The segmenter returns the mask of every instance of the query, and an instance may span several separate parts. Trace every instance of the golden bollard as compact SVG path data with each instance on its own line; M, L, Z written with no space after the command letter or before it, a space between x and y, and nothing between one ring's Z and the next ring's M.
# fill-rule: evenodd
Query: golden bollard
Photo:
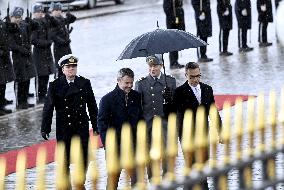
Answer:
M99 171L97 165L96 155L96 151L98 146L98 136L90 136L88 148L88 163L90 163L89 170L90 170L90 174L93 187L93 190L97 190L97 183L99 175Z
M123 169L125 169L127 176L129 182L129 178L131 180L134 180L130 178L133 176L134 172L136 172L134 168L134 161L133 144L132 137L131 126L128 124L123 124L121 134L121 154L120 161L122 170ZM127 190L130 190L131 188L132 187L127 184L126 187L123 189Z
M230 151L231 133L231 106L229 102L225 102L223 108L224 119L221 133L221 137L222 141L224 144L225 148L224 158L222 164L224 166L228 165L230 162ZM227 178L227 174L223 174L225 175L221 175L218 180L218 189L222 190L226 190L228 189Z
M242 143L243 139L243 105L242 100L241 98L237 98L235 106L235 131L237 143L237 160L241 160L243 155Z
M161 184L161 180L160 171L161 161L163 158L163 144L162 125L162 121L160 117L154 117L153 121L152 130L152 142L150 152L151 164L153 177L152 175L152 180L151 180L153 185L159 185Z
M20 151L17 156L16 167L16 190L25 190L26 188L26 170L26 152L22 151Z
M39 190L45 190L45 179L46 171L45 173L46 159L46 148L42 147L40 147L37 152L37 156L36 160L37 166L37 174L36 189Z
M191 170L193 164L194 152L194 142L193 130L194 132L193 125L193 114L191 110L186 110L185 115L184 113L183 127L182 136L182 140L181 144L183 152L185 163L184 174L185 176L188 175Z
M171 182L175 180L175 166L176 158L178 154L178 146L177 133L177 129L176 122L177 122L176 118L176 114L172 113L171 113L168 118L168 122L167 141L167 145L166 149L167 159L167 170L166 179Z
M195 161L194 168L197 172L201 172L205 166L206 162L209 157L208 146L208 140L207 129L205 125L206 123L207 118L205 115L205 109L203 106L199 106L197 110L196 118L195 133L194 139L195 149ZM194 184L193 189L198 189L202 187L199 185L195 185ZM205 181L199 183L203 184L205 182L207 182L207 179L205 179Z
M83 154L81 142L80 138L77 136L76 136L72 138L71 143L70 159L74 169L73 170L72 176L74 184L76 190L81 190L85 189L84 185L85 181L85 172L83 160Z
M284 144L284 86L281 90L281 101L280 110L278 118L279 118L279 123L281 123L282 130L281 133L282 131L281 140L280 142L282 147Z
M264 94L262 93L260 93L257 98L257 109L258 115L257 113L258 128L260 135L260 139L259 152L264 152L265 150L265 132L266 128L265 119L265 103Z
M137 168L137 181L136 188L140 190L146 190L146 186L147 186L144 180L145 174L145 168L149 161L149 156L147 138L147 132L146 123L143 121L139 121L138 125L137 126L137 132L136 157L135 157Z
M56 166L56 189L59 190L68 190L71 186L70 180L69 179L69 175L67 175L66 160L65 150L65 146L64 143L60 142L58 143L57 143L55 156Z
M115 129L111 128L112 129L108 129L106 137L106 162L108 178L107 185L108 183L107 190L115 190L117 189L116 184L117 186L117 181L119 180L120 168L117 149L117 145L116 134Z
M211 168L216 168L217 164L217 146L219 139L219 135L218 130L219 132L219 127L220 123L218 115L218 111L214 103L210 107L209 113L210 121L211 121L211 125L209 129L209 134L210 148L212 153L212 157L209 164Z
M1 167L0 174L0 190L4 190L5 188L5 183L6 167L6 160L4 158L0 158L0 169Z

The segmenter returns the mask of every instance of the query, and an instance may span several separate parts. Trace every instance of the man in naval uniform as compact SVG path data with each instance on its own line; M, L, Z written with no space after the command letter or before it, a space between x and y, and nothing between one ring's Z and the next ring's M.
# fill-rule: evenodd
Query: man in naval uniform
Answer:
M56 136L57 142L63 142L66 148L67 168L69 168L70 158L70 146L72 137L79 136L82 144L84 165L86 172L87 166L88 145L89 137L89 117L91 122L94 134L98 134L97 125L97 116L98 110L94 94L89 80L81 76L77 76L77 66L78 58L71 54L67 54L61 58L58 63L61 67L64 75L56 79L52 82L50 82L47 96L45 100L41 129L41 134L43 138L47 140L51 131L51 127L54 107L56 111ZM89 114L85 111L87 107Z
M160 54L149 56L145 59L148 65L149 74L145 77L143 77L136 82L135 86L135 90L137 90L142 96L143 115L145 120L147 124L148 133L149 145L151 144L152 123L154 116L160 116L163 120L163 127L164 143L166 138L167 132L167 119L168 113L164 110L168 110L164 108L170 105L172 101L173 93L176 87L176 79L169 75L164 75L161 71L163 63ZM148 170L148 175L150 179L151 176L151 170ZM165 166L163 166L164 170L165 173Z

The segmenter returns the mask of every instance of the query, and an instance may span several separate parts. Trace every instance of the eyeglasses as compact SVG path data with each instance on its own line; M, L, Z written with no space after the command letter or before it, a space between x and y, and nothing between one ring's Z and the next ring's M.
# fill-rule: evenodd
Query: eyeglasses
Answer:
M197 74L199 75L189 75L190 80L191 79L195 79L195 78L199 79L201 76L201 74Z

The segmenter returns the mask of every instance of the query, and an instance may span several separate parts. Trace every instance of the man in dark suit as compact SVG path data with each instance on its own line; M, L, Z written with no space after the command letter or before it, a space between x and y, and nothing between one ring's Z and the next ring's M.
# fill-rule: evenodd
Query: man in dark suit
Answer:
M82 144L84 165L86 170L88 165L87 164L88 147L89 137L89 117L91 121L92 126L95 136L98 132L97 127L97 106L94 94L89 80L81 76L77 76L77 65L78 59L72 53L64 56L59 60L59 64L61 65L64 75L56 79L52 82L50 82L48 91L43 110L43 115L41 129L41 134L43 138L47 140L51 131L51 127L54 107L56 111L56 136L57 142L63 142L66 148L67 166L67 173L70 161L70 146L72 137L79 136ZM87 106L88 108L89 115L88 115L86 111Z
M98 127L104 147L106 146L106 134L108 129L111 128L115 129L117 137L118 151L119 153L120 151L121 133L122 125L127 122L131 125L133 140L134 148L136 143L136 128L139 120L143 119L142 103L140 93L132 89L133 85L134 78L134 74L132 70L128 68L123 68L119 70L117 78L117 84L114 90L103 96L101 100L99 105L98 122ZM133 185L136 181L135 173L131 178L131 182ZM119 177L116 180L116 186L118 185ZM125 138L130 138L126 136Z
M166 15L166 23L167 29L174 29L185 30L184 14L183 5L183 0L164 0L163 3L163 8ZM169 53L170 67L171 69L175 69L182 68L185 66L178 63L178 51L174 51Z
M204 106L207 118L209 115L210 106L215 103L212 87L204 83L200 82L201 72L198 64L193 62L188 62L185 67L185 74L187 81L182 85L176 88L174 95L174 104L176 107L178 123L179 131L179 136L181 139L182 132L183 120L185 111L188 109L192 110L193 114L193 118L195 119L196 114L198 106ZM203 189L208 189L208 185L206 181L206 183L202 184ZM207 134L208 132L208 119L206 124L207 128ZM207 160L209 157L209 151L207 156ZM219 115L219 119L221 124L221 119Z

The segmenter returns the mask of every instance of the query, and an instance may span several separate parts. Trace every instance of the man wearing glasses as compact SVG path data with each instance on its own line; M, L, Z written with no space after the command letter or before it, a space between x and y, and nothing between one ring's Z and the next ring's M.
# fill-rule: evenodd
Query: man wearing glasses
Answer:
M188 109L192 110L193 114L193 118L195 119L196 114L198 106L203 106L205 109L207 119L209 115L209 111L211 104L215 104L214 96L212 87L204 83L200 82L201 74L200 69L198 64L193 62L188 62L185 67L185 74L187 81L182 85L176 88L173 99L175 107L177 112L177 116L179 129L179 136L181 140L182 133L183 119L185 111ZM201 184L203 189L208 189L207 181ZM207 130L208 134L208 119L206 122ZM219 115L220 123L221 125L221 119ZM209 152L207 156L207 160L209 157Z

